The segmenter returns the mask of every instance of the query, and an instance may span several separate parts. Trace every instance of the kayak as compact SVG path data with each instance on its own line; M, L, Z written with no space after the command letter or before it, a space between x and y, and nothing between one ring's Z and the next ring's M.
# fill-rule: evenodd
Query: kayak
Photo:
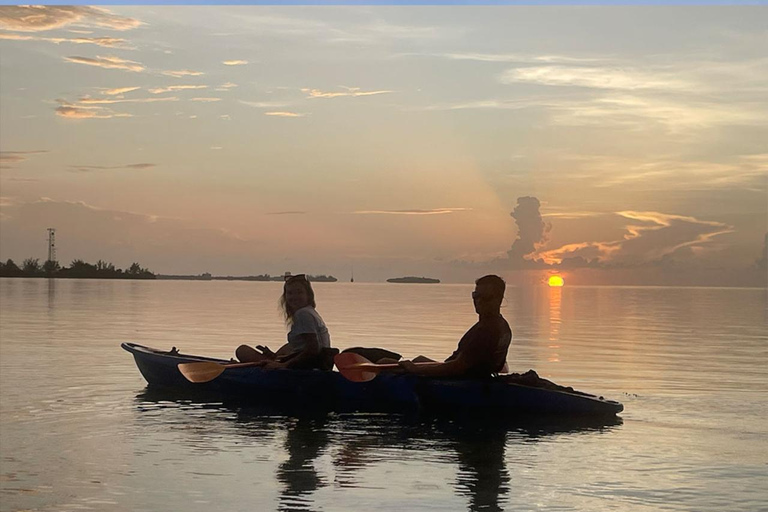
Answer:
M437 412L466 411L487 412L495 415L520 414L568 416L611 416L623 411L623 405L619 402L565 388L551 389L510 382L504 375L485 379L443 379L381 372L375 379L365 382L352 382L336 371L268 369L251 366L229 367L214 379L204 383L191 383L179 370L178 365L184 363L201 363L232 364L229 360L184 354L175 349L164 351L132 343L122 343L121 347L133 355L136 365L150 388L164 388L186 393L202 393L215 395L220 398L234 398L265 402L277 402L299 404L342 412L353 411L432 411Z

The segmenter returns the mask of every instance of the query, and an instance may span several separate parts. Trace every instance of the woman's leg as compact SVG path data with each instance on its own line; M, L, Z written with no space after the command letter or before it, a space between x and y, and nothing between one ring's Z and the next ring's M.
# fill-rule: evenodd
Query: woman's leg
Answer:
M240 362L254 362L269 361L275 358L273 357L269 357L259 352L251 346L245 345L240 345L236 350L235 354L237 358Z

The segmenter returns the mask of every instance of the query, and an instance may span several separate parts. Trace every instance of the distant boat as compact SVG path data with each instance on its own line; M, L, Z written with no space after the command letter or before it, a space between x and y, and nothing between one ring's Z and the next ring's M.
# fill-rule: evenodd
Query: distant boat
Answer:
M406 277L393 278L387 279L387 282L392 283L410 283L433 284L440 283L440 280L438 279L423 277L406 276Z

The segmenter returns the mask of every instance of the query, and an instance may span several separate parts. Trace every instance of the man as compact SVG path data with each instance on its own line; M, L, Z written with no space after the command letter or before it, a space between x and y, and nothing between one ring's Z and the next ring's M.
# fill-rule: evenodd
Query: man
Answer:
M479 321L466 332L459 342L457 350L442 363L420 364L415 363L429 360L420 356L413 361L407 360L399 362L400 367L407 373L435 377L459 377L482 378L501 371L506 361L506 356L512 337L511 329L505 319L501 316L500 309L504 297L505 281L496 275L486 275L475 282L475 289L472 294L475 310L479 316Z

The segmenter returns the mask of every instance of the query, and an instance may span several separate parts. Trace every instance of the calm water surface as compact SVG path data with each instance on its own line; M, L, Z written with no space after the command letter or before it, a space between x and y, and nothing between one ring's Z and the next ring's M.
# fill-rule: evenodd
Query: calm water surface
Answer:
M38 510L161 511L345 510L728 511L768 510L768 322L766 290L754 289L633 288L617 287L511 288L503 312L516 334L508 359L513 372L532 368L556 382L623 401L626 409L619 420L598 425L404 417L366 414L284 415L252 405L201 402L149 391L129 354L118 347L124 341L224 358L240 343L279 345L286 335L276 307L280 283L1 279L0 288L0 510ZM465 330L475 321L468 285L418 285L316 283L318 308L329 326L335 347L382 346L410 355L448 356Z

